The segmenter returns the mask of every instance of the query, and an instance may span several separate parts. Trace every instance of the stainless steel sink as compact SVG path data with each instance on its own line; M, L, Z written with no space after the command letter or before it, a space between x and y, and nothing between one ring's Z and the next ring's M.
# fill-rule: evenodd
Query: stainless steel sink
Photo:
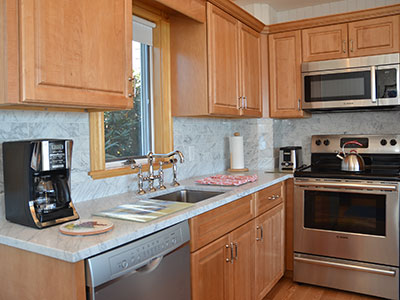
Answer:
M192 203L196 203L203 200L209 199L209 198L223 194L225 192L211 191L189 190L184 189L184 190L177 191L162 195L150 198L153 199L171 201L183 202Z

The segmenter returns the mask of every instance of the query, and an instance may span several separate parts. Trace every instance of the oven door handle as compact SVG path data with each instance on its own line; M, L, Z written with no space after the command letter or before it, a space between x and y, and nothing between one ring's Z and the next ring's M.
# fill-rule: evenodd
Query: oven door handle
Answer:
M397 185L375 184L352 183L348 183L344 182L340 183L326 182L303 182L297 181L296 184L297 186L314 187L340 188L347 189L360 189L375 190L396 191L397 189Z
M396 275L396 271L379 269L368 267L349 264L345 264L343 263L326 261L310 259L311 258L294 257L294 260L300 262L330 267L334 267L349 270L365 272L371 273L388 276L395 277Z

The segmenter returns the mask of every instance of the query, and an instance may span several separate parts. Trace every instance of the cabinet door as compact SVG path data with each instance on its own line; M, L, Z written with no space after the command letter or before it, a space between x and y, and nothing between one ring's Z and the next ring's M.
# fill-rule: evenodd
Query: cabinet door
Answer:
M233 291L229 287L230 281L229 281L231 265L231 250L228 235L226 235L191 254L191 266L192 300L227 300L231 297L229 293Z
M400 50L399 45L399 20L400 16L390 16L381 18L349 23L349 52L350 56L359 56L374 55L397 52Z
M254 253L255 237L254 220L253 220L233 231L230 235L231 244L233 248L233 271L231 279L233 286L233 299L239 300L248 299L253 299L254 291Z
M270 85L269 97L270 113L270 117L275 118L299 118L305 115L301 108L301 35L300 31L294 31L290 32L280 33L269 35L269 65L270 75L269 79Z
M303 61L307 62L312 61L327 60L329 59L348 58L347 41L347 24L326 26L302 30Z
M240 115L239 102L240 98L239 83L239 24L238 20L211 4L207 2L207 25L208 53L208 81L209 109L211 114L222 115Z
M132 1L128 0L102 1L78 0L21 0L20 5L20 19L21 75L21 101L26 103L61 106L119 108L131 108L133 103L132 99L127 97L133 85L127 80L132 72L131 56L132 24Z
M255 219L255 224L257 232L255 255L255 286L256 299L263 299L265 296L279 280L283 276L284 272L284 207L283 203L268 211Z
M261 116L262 112L261 107L261 49L260 51L261 43L260 34L244 24L240 24L240 45L241 67L241 77L242 89L241 96L244 97L242 107L242 114L248 116Z

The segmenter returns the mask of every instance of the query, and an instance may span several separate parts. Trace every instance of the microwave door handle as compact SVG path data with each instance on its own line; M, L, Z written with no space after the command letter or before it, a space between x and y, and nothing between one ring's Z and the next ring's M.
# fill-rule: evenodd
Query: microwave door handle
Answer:
M371 66L371 99L372 103L377 103L376 94L376 68L375 66Z

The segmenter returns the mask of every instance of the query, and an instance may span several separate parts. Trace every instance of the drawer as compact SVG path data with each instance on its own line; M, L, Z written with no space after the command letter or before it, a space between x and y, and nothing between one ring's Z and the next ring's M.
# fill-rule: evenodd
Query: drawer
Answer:
M252 194L202 214L195 217L189 220L191 239L190 246L192 252L215 240L220 237L254 218L254 194Z
M255 216L257 216L263 213L282 202L284 194L283 193L283 183L279 183L264 189L255 193Z

